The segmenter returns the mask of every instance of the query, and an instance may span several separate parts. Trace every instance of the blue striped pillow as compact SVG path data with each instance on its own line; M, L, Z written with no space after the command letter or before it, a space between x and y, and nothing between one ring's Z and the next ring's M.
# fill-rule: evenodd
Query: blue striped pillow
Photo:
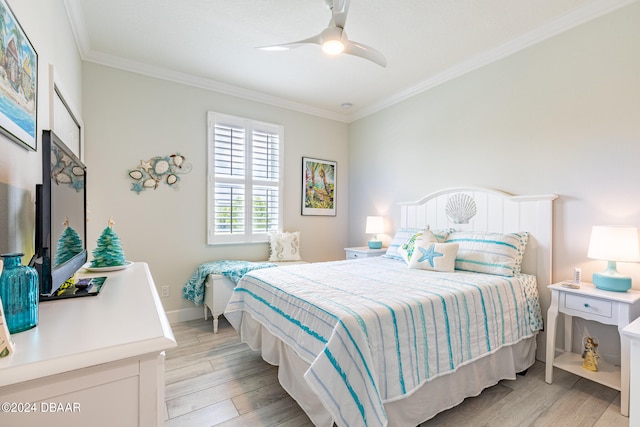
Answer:
M528 232L506 233L454 232L447 237L446 242L454 242L459 244L455 265L456 270L462 270L506 276L511 276L520 273L524 253L529 236Z

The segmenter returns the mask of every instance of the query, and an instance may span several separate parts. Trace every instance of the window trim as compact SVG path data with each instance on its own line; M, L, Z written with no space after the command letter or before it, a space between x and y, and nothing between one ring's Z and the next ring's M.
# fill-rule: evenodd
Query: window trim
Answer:
M284 126L210 111L207 116L207 159L207 245L230 244L243 244L269 242L268 232L254 234L252 221L253 209L253 186L264 186L265 181L252 176L253 166L252 159L251 138L254 130L277 134L279 138L278 151L278 181L277 185L278 195L277 231L281 232L283 228L284 192ZM249 142L245 154L246 165L244 179L217 179L215 173L215 126L222 123L226 125L242 127L245 131L245 142ZM245 189L244 213L245 229L244 233L220 234L215 234L215 186L217 182L229 182L235 181L243 184ZM266 183L272 185L271 181Z

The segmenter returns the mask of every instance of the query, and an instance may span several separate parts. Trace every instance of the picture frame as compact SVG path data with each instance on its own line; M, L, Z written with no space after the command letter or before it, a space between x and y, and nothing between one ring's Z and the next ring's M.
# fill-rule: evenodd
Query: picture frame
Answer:
M58 81L53 64L49 64L49 121L51 130L64 141L65 145L82 161L84 161L84 125L81 117L78 111L71 103L66 91Z
M307 157L302 157L302 215L332 216L336 216L337 162Z
M0 22L3 26L0 30L0 65L3 69L0 75L0 131L12 140L21 144L33 151L37 151L37 115L38 81L38 56L30 41L13 13L6 0L0 0L0 14L2 18Z

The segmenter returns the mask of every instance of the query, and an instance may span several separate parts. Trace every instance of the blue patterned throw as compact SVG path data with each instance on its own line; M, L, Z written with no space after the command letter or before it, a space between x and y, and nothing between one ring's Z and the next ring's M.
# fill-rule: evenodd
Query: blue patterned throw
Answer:
M204 287L206 279L209 274L220 274L226 276L236 284L247 272L252 270L273 267L277 264L266 262L256 262L233 260L219 260L200 264L196 269L187 283L183 286L183 295L185 299L192 301L197 305L204 303Z

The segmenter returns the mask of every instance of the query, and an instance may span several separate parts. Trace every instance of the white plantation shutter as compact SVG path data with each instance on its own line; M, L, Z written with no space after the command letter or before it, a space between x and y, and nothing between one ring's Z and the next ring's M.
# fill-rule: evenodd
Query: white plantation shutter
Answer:
M253 199L252 230L254 234L265 233L272 231L280 231L278 215L280 211L279 206L279 192L277 188L254 186L253 191Z
M214 206L215 226L216 234L233 234L244 233L245 229L245 206L244 187L239 185L229 185L221 183L216 183L214 196L215 202Z
M282 213L281 196L282 182L281 178L282 138L283 132L280 126L210 112L208 119L209 124L208 141L209 150L208 173L209 178L208 199L208 244L225 243L236 243L268 241L268 231L280 231Z

